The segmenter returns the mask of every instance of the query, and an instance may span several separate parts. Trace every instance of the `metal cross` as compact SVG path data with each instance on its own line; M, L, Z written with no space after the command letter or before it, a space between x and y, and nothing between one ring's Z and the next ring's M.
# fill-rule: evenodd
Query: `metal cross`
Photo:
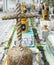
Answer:
M21 24L21 20L22 16L24 18L28 18L39 17L35 14L27 13L26 14L22 14L21 11L21 5L22 4L18 3L16 5L16 13L15 14L7 15L4 16L3 15L2 20L6 20L10 19L8 20L12 19L16 19L16 25L17 33L17 37L19 42L19 46L21 46L22 37Z

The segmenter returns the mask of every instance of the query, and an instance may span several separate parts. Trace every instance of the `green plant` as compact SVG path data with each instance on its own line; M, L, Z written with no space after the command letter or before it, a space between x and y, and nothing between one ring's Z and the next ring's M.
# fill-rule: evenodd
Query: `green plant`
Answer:
M43 46L37 46L37 47L40 51L44 51Z
M6 46L4 49L4 50L9 49L9 46Z
M37 47L41 52L42 56L41 59L43 60L44 64L45 65L49 65L49 62L47 60L45 55L43 46L39 45L41 46L37 46Z
M37 30L34 28L32 28L34 33L37 33Z
M43 64L45 65L49 65L49 62L47 61Z
M33 24L34 20L33 17L32 19L31 17L30 20Z

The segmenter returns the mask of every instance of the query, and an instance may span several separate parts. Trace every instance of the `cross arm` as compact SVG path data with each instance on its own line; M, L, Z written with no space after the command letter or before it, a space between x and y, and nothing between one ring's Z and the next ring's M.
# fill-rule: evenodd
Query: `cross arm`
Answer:
M25 13L27 14L21 14L21 17L28 18L39 17L39 15L32 13L34 14L30 13Z
M10 15L6 15L2 17L2 20L14 19L16 19L17 15L15 14L8 14Z
M2 19L3 20L13 19L17 19L18 18L16 12L15 14L11 14L3 16ZM37 14L25 13L27 14L22 14L21 13L20 18L24 18L22 17L27 18L39 17Z

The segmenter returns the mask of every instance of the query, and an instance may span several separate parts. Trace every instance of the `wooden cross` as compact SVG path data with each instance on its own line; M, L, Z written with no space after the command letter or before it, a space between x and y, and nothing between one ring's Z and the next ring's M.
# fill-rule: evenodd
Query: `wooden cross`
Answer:
M12 19L16 19L16 25L17 33L17 37L19 42L19 46L21 46L22 37L21 24L21 18L30 18L37 17L39 16L35 14L25 13L27 14L22 14L21 11L21 5L22 4L18 3L16 5L16 13L15 14L7 15L3 16L2 19L2 20L6 20L10 19L8 20Z

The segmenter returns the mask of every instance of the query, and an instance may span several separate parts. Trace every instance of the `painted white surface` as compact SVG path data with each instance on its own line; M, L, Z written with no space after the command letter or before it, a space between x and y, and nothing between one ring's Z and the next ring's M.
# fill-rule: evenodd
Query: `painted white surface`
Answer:
M0 43L6 41L7 39L8 41L12 33L16 22L14 21L16 20L1 20L1 19L0 17ZM1 13L0 16L1 17L3 16L3 13Z
M46 58L50 65L54 65L54 60L53 59L46 49L46 46L44 46Z
M54 34L50 34L48 37L48 39L54 48Z

